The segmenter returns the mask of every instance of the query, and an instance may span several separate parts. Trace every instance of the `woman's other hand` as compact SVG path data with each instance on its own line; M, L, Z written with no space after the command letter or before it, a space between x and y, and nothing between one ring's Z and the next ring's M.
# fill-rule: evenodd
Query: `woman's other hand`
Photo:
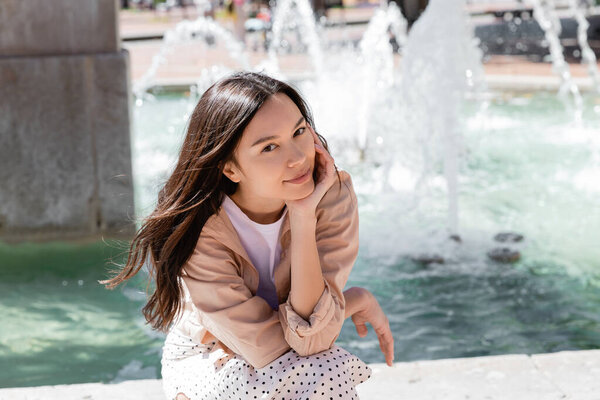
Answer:
M333 158L323 146L321 141L311 126L306 124L312 135L315 149L315 160L314 167L317 171L315 175L315 186L313 192L305 198L294 200L285 201L291 214L298 214L302 216L314 216L318 204L324 195L329 189L335 181L335 167Z
M352 315L351 317L356 327L357 332L360 337L365 337L368 332L366 323L370 323L375 331L378 337L380 348L384 355L388 366L392 366L394 358L394 343L388 319L381 308L377 300L373 294L364 288L363 289L367 294L365 297L365 305Z

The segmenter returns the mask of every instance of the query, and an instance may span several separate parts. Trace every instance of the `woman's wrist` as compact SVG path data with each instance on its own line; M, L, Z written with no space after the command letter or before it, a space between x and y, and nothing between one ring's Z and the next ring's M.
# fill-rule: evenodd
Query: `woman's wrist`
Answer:
M369 300L369 296L372 294L367 290L360 287L352 287L343 292L345 300L346 305L345 310L345 318L351 317L355 313L365 310L368 306Z
M315 214L309 215L290 213L289 216L290 228L292 231L292 236L301 237L305 234L310 234L315 235L316 231L317 219Z
M304 211L296 210L290 207L288 207L288 211L290 222L291 223L295 222L310 221L314 220L316 223L316 210L306 211L305 209Z

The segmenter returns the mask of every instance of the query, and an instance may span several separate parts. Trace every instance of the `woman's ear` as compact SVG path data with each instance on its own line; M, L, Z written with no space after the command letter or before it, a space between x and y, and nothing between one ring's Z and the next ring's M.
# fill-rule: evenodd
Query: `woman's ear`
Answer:
M237 168L232 161L227 161L224 165L223 170L223 174L234 183L239 183L240 179L239 172Z

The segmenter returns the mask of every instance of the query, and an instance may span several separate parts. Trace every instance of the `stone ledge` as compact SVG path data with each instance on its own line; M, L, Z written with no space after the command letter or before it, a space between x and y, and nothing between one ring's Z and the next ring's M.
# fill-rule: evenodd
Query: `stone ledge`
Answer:
M486 74L486 81L490 89L520 91L558 91L561 84L560 78L557 76L523 75L512 75ZM594 83L590 77L577 77L572 80L578 87L581 92L592 92L595 90Z
M560 87L560 79L556 76L522 75L512 75L486 74L485 80L490 90L522 92L541 91L547 91L556 92ZM171 78L160 78L153 80L152 91L161 90L169 92L177 92L189 90L189 87L197 81L192 77L173 77ZM588 77L584 78L579 77L572 79L582 93L593 92L595 89L592 79ZM315 79L315 76L310 73L305 72L285 71L285 75L292 81L300 81L308 79Z
M395 363L392 368L383 363L369 364L373 371L371 378L356 387L361 400L398 399L425 400L481 399L498 400L550 400L559 399L582 400L597 400L600 396L600 350L586 350L530 355L519 354ZM160 380L144 379L111 384L96 383L0 389L0 400L52 400L56 399L67 400L165 400Z

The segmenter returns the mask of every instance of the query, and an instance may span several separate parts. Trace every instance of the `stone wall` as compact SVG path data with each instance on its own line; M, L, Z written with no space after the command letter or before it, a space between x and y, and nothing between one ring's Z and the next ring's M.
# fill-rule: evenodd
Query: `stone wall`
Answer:
M93 239L101 237L130 238L134 230L133 186L130 141L130 91L128 53L119 46L117 17L118 7L117 0L1 0L0 5L0 239L9 242L24 241Z

